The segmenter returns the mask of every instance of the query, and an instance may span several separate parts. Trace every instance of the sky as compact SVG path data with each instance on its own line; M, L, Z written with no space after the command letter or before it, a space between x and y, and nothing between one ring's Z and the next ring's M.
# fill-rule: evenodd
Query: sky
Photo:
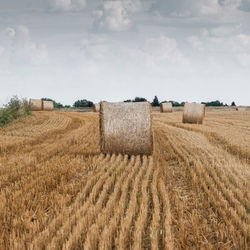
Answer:
M101 100L112 101L121 101L139 96L152 100L156 94L160 101L169 100L196 102L218 100L230 104L233 100L238 105L250 105L250 0L108 0L0 0L0 105L7 102L13 95L28 98L37 98L48 97L64 104L72 104L79 99L86 99L96 102Z

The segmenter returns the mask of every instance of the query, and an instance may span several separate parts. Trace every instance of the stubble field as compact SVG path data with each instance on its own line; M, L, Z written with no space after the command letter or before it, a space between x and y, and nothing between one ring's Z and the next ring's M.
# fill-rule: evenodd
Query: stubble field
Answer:
M99 122L97 113L34 112L33 116L22 119L5 128L0 130L0 249L249 249L250 235L250 111L208 111L203 125L190 125L181 123L182 112L176 112L169 114L153 113L154 146L154 155L148 156L104 155L99 152Z

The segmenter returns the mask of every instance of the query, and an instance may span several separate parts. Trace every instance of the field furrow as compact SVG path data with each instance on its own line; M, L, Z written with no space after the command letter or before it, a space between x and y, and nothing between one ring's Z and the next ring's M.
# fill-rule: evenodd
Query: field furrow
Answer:
M140 207L139 211L135 211L138 216L134 224L133 237L134 238L129 241L133 242L132 249L142 249L147 244L147 239L146 234L149 229L148 227L147 227L149 223L147 222L151 219L149 218L150 212L150 190L151 180L153 173L154 169L153 160L151 157L148 164L147 165L147 171L143 180L140 196ZM143 168L144 166L145 160L142 165ZM148 248L151 246L147 246Z
M117 236L115 244L117 248L122 249L128 249L131 243L130 241L131 237L131 229L133 224L136 217L136 211L138 211L138 201L140 197L141 193L141 189L142 181L147 170L148 163L148 159L144 156L143 161L143 162L141 166L140 171L136 177L135 181L134 182L134 187L129 198L126 202L127 202L127 208L125 212L125 214L121 221L121 226L119 231L119 235Z

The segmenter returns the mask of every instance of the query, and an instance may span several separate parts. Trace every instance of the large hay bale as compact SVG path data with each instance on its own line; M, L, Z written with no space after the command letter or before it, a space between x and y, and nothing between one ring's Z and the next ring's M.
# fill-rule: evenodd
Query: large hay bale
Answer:
M100 111L99 115L100 119L100 139L101 151L104 153L121 153L131 155L140 155L144 154L148 155L152 154L153 148L153 136L152 129L151 104L147 102L127 103L116 103L100 102Z
M43 101L43 110L46 111L50 111L54 110L54 103L51 101Z
M94 104L93 107L93 112L99 112L100 110L100 103L96 103L98 104Z
M205 116L205 104L187 103L186 102L184 106L183 119L183 123L187 123L202 124Z
M172 103L170 102L166 102L168 103L161 103L160 106L160 112L167 112L165 113L169 112L173 112L173 110Z
M43 103L42 100L38 99L31 99L30 98L29 103L31 107L31 110L34 111L42 111L43 107Z

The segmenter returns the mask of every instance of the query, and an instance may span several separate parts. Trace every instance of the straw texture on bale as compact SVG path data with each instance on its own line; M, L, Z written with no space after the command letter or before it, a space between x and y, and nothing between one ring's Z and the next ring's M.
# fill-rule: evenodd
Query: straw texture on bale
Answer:
M184 106L183 119L183 123L187 123L202 124L205 116L205 104L187 103L186 102Z
M36 99L30 99L29 103L31 107L31 110L34 111L42 111L43 107L43 103L42 100Z
M54 108L54 103L51 101L43 101L43 110L46 111L52 111Z
M93 107L93 112L99 112L100 110L100 104L98 103L96 104L94 104Z
M144 154L148 155L152 154L153 148L152 118L151 115L151 104L147 102L127 103L116 103L100 102L100 111L99 115L100 119L100 141L101 151L104 153L121 153L131 155L140 155Z
M170 102L166 102L168 103L161 103L160 106L160 111L163 112L173 112L172 103Z

